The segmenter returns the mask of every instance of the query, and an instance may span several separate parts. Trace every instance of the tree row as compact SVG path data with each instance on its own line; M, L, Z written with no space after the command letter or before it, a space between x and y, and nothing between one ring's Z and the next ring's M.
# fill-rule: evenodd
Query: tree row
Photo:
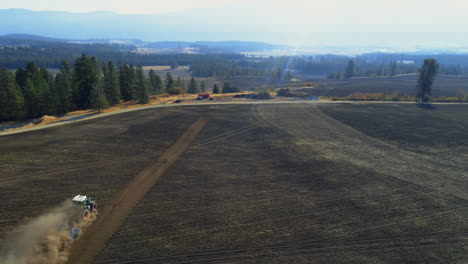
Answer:
M198 93L206 90L205 82L198 84L193 77L187 85L180 78L174 79L169 71L164 81L151 69L147 77L141 65L135 66L124 64L117 69L113 62L109 61L101 66L96 57L90 57L83 55L75 60L74 67L67 62L63 62L59 71L55 76L44 67L40 68L30 61L25 68L18 68L14 74L5 68L0 70L0 121L40 117L44 115L57 115L64 114L70 111L94 108L99 110L124 101L137 101L142 104L148 103L150 95L165 93L179 94L187 92L192 93Z

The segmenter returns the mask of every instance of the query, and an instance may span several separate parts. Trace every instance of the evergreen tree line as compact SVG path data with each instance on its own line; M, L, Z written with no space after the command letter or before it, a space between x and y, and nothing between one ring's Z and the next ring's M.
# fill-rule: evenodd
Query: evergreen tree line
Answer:
M185 93L196 94L207 91L207 89L206 85L204 81L199 82L193 77L192 76L190 80L181 79L179 76L176 80L169 71L168 73L167 71L166 77L164 83L166 91L170 94L181 94Z
M197 77L230 76L245 76L272 77L279 68L282 72L293 71L300 71L311 74L330 74L330 78L342 78L351 57L338 55L288 56L279 56L261 57L238 54L142 54L132 51L136 47L121 45L62 43L41 42L23 45L9 46L8 42L4 43L0 42L0 67L14 69L26 66L28 62L33 62L40 67L53 68L60 68L63 61L75 61L79 54L87 54L99 58L99 63L106 63L111 60L115 65L127 64L132 65L170 65L174 67L181 65L189 65L193 75ZM353 58L355 68L354 77L390 76L397 74L417 73L418 67L423 64L425 56L417 54L370 53L357 56ZM442 54L433 56L441 64L440 73L451 75L465 75L468 67L468 55L456 54ZM406 65L405 62L414 62ZM396 69L393 68L396 63Z
M38 45L26 46L13 46L15 47L3 46L0 44L0 67L5 67L9 69L16 69L20 67L24 67L29 62L33 62L40 67L53 68L60 68L63 61L75 61L80 54L86 54L91 57L98 57L100 63L106 63L111 60L115 65L125 64L132 65L136 65L140 64L144 66L167 65L174 67L181 65L203 65L203 62L207 61L221 65L228 64L232 61L241 61L245 60L245 56L240 54L141 54L134 52L122 50L123 45L89 44L59 43L50 43Z
M341 58L334 61L327 56L323 59L322 57L302 56L281 56L264 58L256 57L251 57L243 55L240 57L228 59L221 57L202 57L191 65L190 68L194 75L198 77L217 77L242 76L265 77L271 80L275 78L275 83L279 72L283 75L294 70L310 73L322 74L327 72L340 70L343 66L343 62Z
M14 74L6 68L0 69L0 120L3 121L21 118L36 118L45 115L61 115L73 110L90 109L96 109L101 110L124 101L137 101L142 104L149 103L149 96L163 93L180 94L186 92L196 94L208 90L204 81L198 82L193 76L189 82L179 77L175 79L169 71L164 80L152 69L146 77L142 65L135 66L123 64L117 69L116 65L111 61L101 64L96 57L89 57L84 54L75 60L74 67L66 61L62 62L59 72L54 76L44 67L40 68L33 62L28 62L25 68L18 68ZM230 84L225 84L222 92L231 92L233 90Z
M387 65L382 64L362 63L358 64L353 60L349 60L346 66L343 70L335 72L330 72L328 75L328 79L343 79L355 77L383 77L385 76L390 77L402 74L409 74L418 72L418 68L413 64L405 64L401 63L393 62Z
M101 66L96 57L90 57L83 55L77 58L73 68L67 61L63 62L58 73L54 77L45 67L39 68L34 62L29 62L26 67L17 69L14 74L5 68L0 69L0 120L14 120L18 118L35 118L45 115L52 115L63 114L73 110L88 109L103 109L123 101L136 100L140 103L148 103L150 95L165 92L163 81L154 71L150 71L148 78L140 64L136 67L123 64L118 71L112 60Z
M363 61L362 58L359 57L354 60L349 60L345 68L338 71L329 72L328 77L330 79L342 79L356 77L389 77L402 74L413 74L418 73L418 66L414 63L408 64L402 63L398 63L394 61L387 64L381 63L371 63ZM459 64L448 64L446 65L441 65L439 71L440 74L449 75L465 75L466 72L465 67ZM425 61L421 64L424 65Z
M253 57L241 54L144 54L128 51L132 46L127 47L122 45L92 44L60 43L45 43L41 43L23 46L1 46L0 51L0 67L5 67L9 69L14 69L25 66L29 62L33 62L40 67L53 68L60 68L63 61L74 61L79 56L76 54L87 54L99 58L100 63L111 61L116 65L124 64L133 65L170 65L174 67L180 65L189 65L194 76L199 77L228 76L256 76L260 77L273 75L278 68L283 71L292 70L303 70L307 72L323 73L333 70L339 70L343 63L343 57L328 55L321 57L284 56L263 58L259 57Z

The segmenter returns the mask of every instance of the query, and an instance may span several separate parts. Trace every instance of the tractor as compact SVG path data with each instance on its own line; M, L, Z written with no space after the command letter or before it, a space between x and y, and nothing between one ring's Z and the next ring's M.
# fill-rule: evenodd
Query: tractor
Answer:
M82 212L82 218L86 220L89 216L91 212L92 213L96 212L97 208L97 203L91 199L91 197L84 195L76 195L73 199L72 201L74 205L82 207L83 211Z

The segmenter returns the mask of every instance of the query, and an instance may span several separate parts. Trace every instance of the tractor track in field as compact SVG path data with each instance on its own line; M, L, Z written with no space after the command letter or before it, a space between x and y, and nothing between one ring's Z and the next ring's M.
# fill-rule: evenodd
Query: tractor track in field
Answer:
M254 116L260 121L265 120L271 125L293 136L298 146L306 150L315 149L324 154L327 159L349 162L364 167L378 171L392 179L423 188L443 195L452 197L460 201L460 205L468 208L468 197L463 189L457 184L463 181L465 175L463 170L453 170L458 161L446 159L434 159L434 157L408 150L403 149L365 134L327 115L314 106L306 109L302 106L296 114L301 115L301 119L310 121L308 122L300 123L289 120L287 113L278 110L275 105L259 104L254 110ZM436 178L444 174L446 178L445 187L431 181L430 178Z
M78 161L83 164L79 164L63 168L58 169L48 170L36 173L26 174L22 177L18 177L17 175L9 177L4 177L0 180L0 184L10 184L14 183L28 181L38 179L44 179L48 177L77 171L88 170L88 169L103 166L126 163L146 158L154 157L155 153L146 153L144 154L136 155L129 157L121 157L115 158L108 160L103 160L95 162L86 162Z
M419 236L378 238L372 239L333 241L317 241L298 243L271 245L272 246L226 249L190 254L151 258L120 262L115 262L120 264L143 263L154 263L158 261L170 261L174 263L192 263L193 261L207 263L223 263L229 261L240 261L243 253L246 259L251 258L253 254L260 254L255 256L255 259L262 258L320 254L333 252L334 253L369 250L375 250L384 248L389 249L414 248L420 246L425 246L444 243L445 244L458 243L467 239L468 233L448 233L444 234L431 234Z
M266 121L259 121L259 122L252 124L233 130L217 135L207 139L201 140L194 144L193 147L198 147L206 144L210 144L216 142L235 136L256 128L263 125L267 123Z
M69 263L89 263L105 246L107 241L111 236L120 226L132 210L157 181L178 158L191 144L195 138L207 123L207 119L202 117L187 129L185 133L165 152L158 158L141 171L125 188L121 190L101 212L98 218L78 240L74 243L70 254Z

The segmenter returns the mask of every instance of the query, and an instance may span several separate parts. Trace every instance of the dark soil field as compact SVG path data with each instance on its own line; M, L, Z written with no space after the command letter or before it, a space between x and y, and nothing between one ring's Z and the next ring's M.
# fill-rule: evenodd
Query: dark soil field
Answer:
M79 193L93 195L103 212L98 218L104 226L107 220L115 226L106 238L104 230L98 229L82 237L83 241L100 240L92 250L98 254L91 253L72 248L73 264L92 259L92 263L339 263L468 263L468 133L468 105L438 105L428 110L411 104L295 104L220 105L172 107L137 111L22 134L0 137L0 197L2 201L0 219L0 246L8 243L8 237L17 225L37 216L58 203ZM125 201L125 190L131 190L142 197L137 203L119 207L117 201ZM186 135L201 117L206 120L198 134ZM146 182L145 187L135 188L135 182ZM110 217L120 213L123 218Z
M383 93L387 95L391 95L396 91L400 91L407 95L414 96L416 91L417 75L410 75L408 76L385 77L371 78L361 78L342 80L324 80L316 79L321 85L311 89L298 90L309 94L312 96L328 96L345 97L354 92L369 93ZM468 77L441 76L437 76L434 83L432 94L433 96L438 97L442 96L455 97L458 90L464 91L468 91Z

